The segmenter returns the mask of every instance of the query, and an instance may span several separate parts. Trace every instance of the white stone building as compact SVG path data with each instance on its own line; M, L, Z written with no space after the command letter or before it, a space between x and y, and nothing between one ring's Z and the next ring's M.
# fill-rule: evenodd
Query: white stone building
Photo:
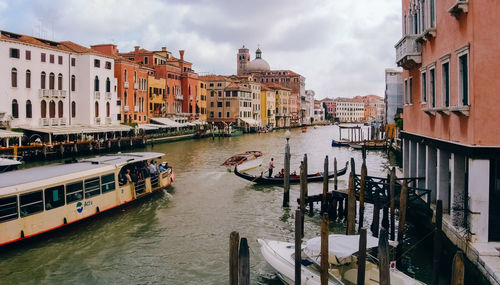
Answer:
M384 124L395 124L394 117L395 115L403 112L403 80L402 73L403 73L401 69L393 69L389 68L385 70L385 81L386 85L385 94L386 109L384 119Z
M304 95L301 96L301 118L302 124L310 124L311 122L311 118L315 117L314 116L314 100L315 92L312 90L305 90Z
M364 103L350 98L337 98L334 100L336 105L335 110L335 117L339 119L340 122L362 122L364 119L364 112L365 110Z

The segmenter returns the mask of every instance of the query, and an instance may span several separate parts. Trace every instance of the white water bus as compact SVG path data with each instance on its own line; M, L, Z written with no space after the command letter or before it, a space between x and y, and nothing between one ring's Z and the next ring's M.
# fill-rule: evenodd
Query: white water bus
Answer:
M171 167L162 167L160 171L150 173L145 167L148 162L159 161L164 154L151 152L141 152L139 153L121 153L96 157L65 164L57 164L7 172L0 174L0 246L25 239L75 222L128 203L166 187L173 182L174 174ZM126 172L130 170L132 182L128 182Z

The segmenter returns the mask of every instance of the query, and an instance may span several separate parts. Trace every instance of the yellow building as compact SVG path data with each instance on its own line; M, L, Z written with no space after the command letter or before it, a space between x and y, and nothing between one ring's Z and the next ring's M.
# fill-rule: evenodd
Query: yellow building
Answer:
M197 102L197 112L199 115L198 119L203 121L206 122L207 120L207 86L205 81L200 80L200 87L198 90L197 98L199 98Z
M263 126L268 126L274 128L276 127L276 100L275 91L265 85L262 85L261 88L260 101L261 99L261 118Z
M165 102L166 104L166 92L165 94L166 80L163 78L156 78L150 74L148 77L148 118L157 117L162 117L162 115L166 113Z
M290 112L290 97L291 89L285 87L276 83L267 84L268 88L274 91L275 97L275 115L276 127L281 128L290 126L291 113Z

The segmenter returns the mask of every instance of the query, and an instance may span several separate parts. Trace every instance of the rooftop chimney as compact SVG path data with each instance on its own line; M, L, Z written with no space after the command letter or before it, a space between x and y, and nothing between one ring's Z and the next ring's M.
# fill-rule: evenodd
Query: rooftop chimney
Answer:
M162 49L161 47L162 51L167 51L166 47L162 47Z
M180 58L182 62L184 59L184 50L179 50Z
M134 49L135 52L137 53L140 47L141 46L135 46Z

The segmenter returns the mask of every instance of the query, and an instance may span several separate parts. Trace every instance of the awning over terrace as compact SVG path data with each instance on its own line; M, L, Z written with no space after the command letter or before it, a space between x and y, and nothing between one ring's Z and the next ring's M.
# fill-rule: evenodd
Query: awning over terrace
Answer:
M126 132L131 131L132 127L125 125L104 125L100 126L96 125L97 126L79 125L71 125L69 126L61 126L39 127L21 127L22 129L35 132L44 133L52 135L58 135L81 134L105 133L110 132Z
M240 118L240 120L241 120L250 126L258 126L259 124L259 122L258 121L253 119L254 118Z
M179 128L184 126L183 124L176 122L175 121L168 118L150 118L150 121L156 122L156 123L167 126L168 127L175 128Z

